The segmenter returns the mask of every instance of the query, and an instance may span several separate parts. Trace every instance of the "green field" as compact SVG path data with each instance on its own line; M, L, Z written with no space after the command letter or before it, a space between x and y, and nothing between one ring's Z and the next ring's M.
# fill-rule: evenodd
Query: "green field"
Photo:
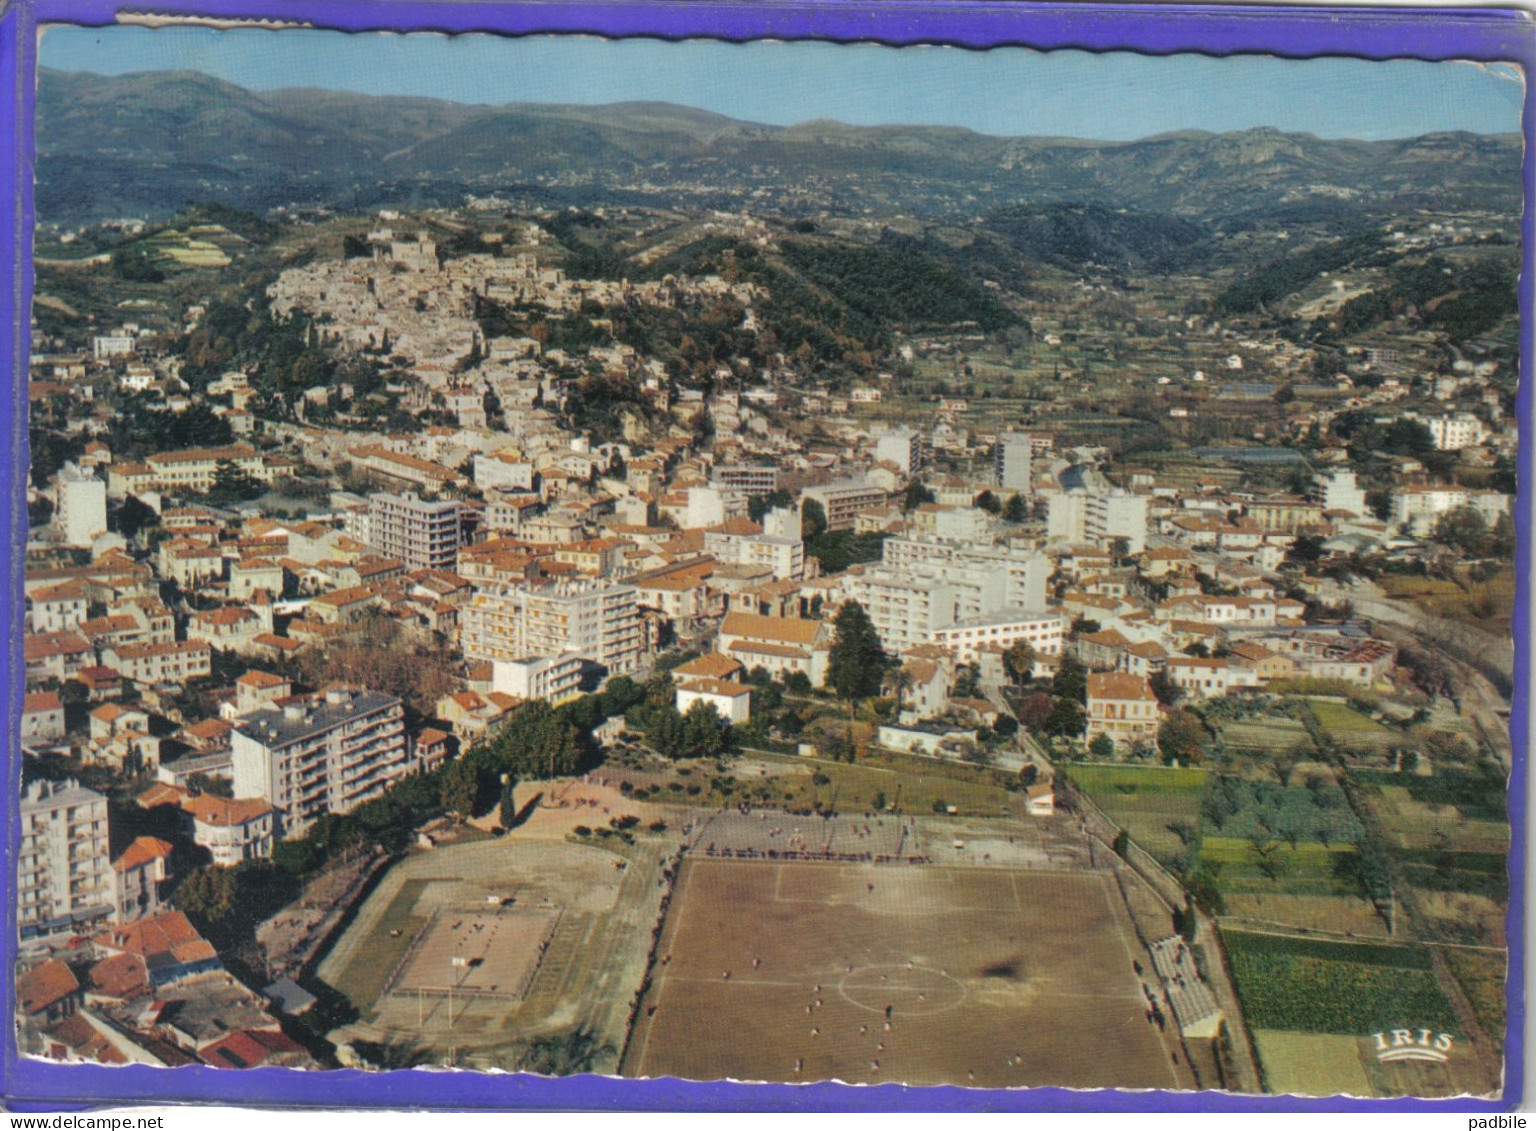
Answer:
M1315 698L1307 700L1307 706L1318 723L1329 735L1345 743L1372 742L1384 742L1394 737L1396 733L1378 722L1362 714L1345 704Z
M1252 1030L1275 1030L1360 1036L1410 1023L1452 1033L1460 1032L1455 1015L1435 977L1429 954L1407 948L1375 944L1335 943L1223 929L1222 938L1247 1023Z
M1251 841L1232 838L1206 836L1202 842L1200 859L1215 874L1217 884L1223 893L1275 893L1321 895L1348 894L1348 887L1333 878L1338 855L1355 851L1353 845L1324 845L1299 841L1294 848L1286 842L1266 842L1270 854L1266 860Z
M1274 715L1222 722L1220 726L1220 734L1223 744L1235 750L1270 753L1275 751L1292 749L1300 744L1310 744L1310 738L1304 726L1298 720L1285 716Z
M1152 766L1078 764L1067 767L1070 777L1086 792L1098 799L1099 795L1138 793L1164 795L1198 794L1203 791L1207 775L1205 771L1200 769Z
M1272 1030L1255 1030L1252 1034L1268 1090L1275 1094L1371 1096L1373 1089L1361 1061L1357 1040L1349 1036Z
M1073 765L1066 770L1072 779L1114 821L1126 830L1136 843L1165 863L1181 859L1185 852L1184 842L1172 829L1182 824L1194 830L1199 824L1200 801L1208 778L1205 771L1197 769L1107 765Z

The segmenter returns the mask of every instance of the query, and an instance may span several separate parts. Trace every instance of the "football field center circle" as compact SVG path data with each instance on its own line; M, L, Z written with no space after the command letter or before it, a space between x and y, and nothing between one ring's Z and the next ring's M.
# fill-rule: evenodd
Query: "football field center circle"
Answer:
M966 995L965 986L946 972L922 966L884 965L855 969L841 978L838 986L841 996L851 1004L884 1016L889 1006L891 1018L943 1012L960 1005Z

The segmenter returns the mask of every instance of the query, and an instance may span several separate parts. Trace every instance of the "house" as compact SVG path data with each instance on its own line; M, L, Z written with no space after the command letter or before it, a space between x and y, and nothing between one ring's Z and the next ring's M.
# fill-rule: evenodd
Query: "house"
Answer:
M1048 781L1039 781L1025 788L1029 816L1049 816L1055 813L1054 798L1055 794L1053 784Z
M685 680L693 678L704 678L739 682L747 672L740 662L719 652L711 652L672 669L672 675L675 680Z
M794 617L769 617L734 611L726 615L719 631L717 648L750 670L760 666L775 676L785 677L797 673L803 674L817 687L824 682L831 641L831 624Z
M200 1056L208 1064L216 1068L252 1068L268 1066L302 1068L312 1066L312 1060L304 1048L280 1031L258 1030L239 1030L200 1050Z
M159 913L162 908L162 890L171 877L169 861L174 846L156 837L142 836L135 839L113 863L118 922L126 922Z
M68 964L56 958L52 958L16 976L17 1011L25 1018L45 1024L56 1022L74 1013L81 1001L81 985Z
M261 798L231 799L192 793L184 787L160 783L139 795L137 803L141 808L150 809L167 804L176 806L182 811L184 827L189 828L193 842L209 851L215 865L229 867L251 860L264 859L270 856L274 842L276 815L272 806Z
M904 665L906 687L902 699L905 708L901 711L901 721L916 721L937 717L945 710L953 674L953 666L941 658L912 657Z
M87 617L89 606L88 588L83 581L72 579L58 584L37 588L26 595L30 628L34 632L62 632L77 628Z
M222 965L214 948L196 931L181 911L166 911L124 924L114 924L92 941L103 955L130 954L143 958L153 986L158 989L207 972L222 970Z
M1106 735L1119 747L1155 741L1160 721L1158 702L1147 679L1130 673L1117 671L1103 673L1091 672L1087 680L1087 723L1085 738L1090 742L1100 734Z
M425 727L416 735L413 746L415 762L419 773L432 773L453 755L455 744L454 738L450 733L431 727Z
M1253 671L1259 683L1266 683L1273 679L1287 678L1295 674L1298 665L1291 658L1252 641L1244 641L1231 646L1229 650L1229 659L1231 663L1245 667Z
M465 691L447 695L441 698L436 705L437 717L450 724L461 745L468 746L488 739L509 721L511 713L521 700L497 690L484 693Z
M64 704L58 692L46 691L26 694L23 701L20 736L23 742L46 742L61 741L66 737Z
M684 715L697 703L703 703L713 709L723 722L731 725L748 722L751 712L751 688L745 685L708 677L694 677L679 682L675 689L675 708Z
M55 633L36 633L25 636L23 640L23 654L26 678L29 682L50 679L65 680L73 677L83 668L94 662L94 651L88 640L78 632L67 631Z
M255 647L255 641L265 630L260 618L249 608L233 605L193 612L187 626L187 639L201 640L222 651L249 652Z
M1169 659L1165 669L1169 679L1193 701L1225 696L1238 689L1257 687L1260 681L1254 668L1231 662L1226 658L1208 658L1179 656Z
M212 673L211 647L206 640L190 640L163 644L120 645L103 650L102 661L127 678L141 684L168 683L181 684L192 678L205 677Z

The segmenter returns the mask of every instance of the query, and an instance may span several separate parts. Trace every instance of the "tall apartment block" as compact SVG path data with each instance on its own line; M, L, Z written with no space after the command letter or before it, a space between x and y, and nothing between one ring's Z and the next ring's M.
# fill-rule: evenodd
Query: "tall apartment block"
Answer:
M57 476L57 516L55 522L67 546L89 548L97 536L107 530L107 485L103 480L71 463L65 463Z
M37 781L28 785L20 801L21 840L17 866L18 924L23 940L58 933L113 913L115 893L109 850L107 797L69 781Z
M402 561L408 570L456 568L461 539L460 504L456 501L424 501L413 493L401 495L381 493L370 496L366 541L382 555Z
M480 589L462 615L462 645L465 656L471 660L514 661L571 654L602 665L614 674L632 671L638 666L643 647L643 632L635 587L601 580L564 579L542 584L491 585Z
M343 814L380 794L390 783L410 772L411 762L404 726L401 700L372 690L332 689L310 703L258 712L240 723L232 734L233 781L235 798L262 798L280 811L284 838L301 837L315 820L327 813Z
M1032 441L1028 434L1004 433L998 437L995 456L995 473L999 487L1013 492L1028 491L1031 486Z

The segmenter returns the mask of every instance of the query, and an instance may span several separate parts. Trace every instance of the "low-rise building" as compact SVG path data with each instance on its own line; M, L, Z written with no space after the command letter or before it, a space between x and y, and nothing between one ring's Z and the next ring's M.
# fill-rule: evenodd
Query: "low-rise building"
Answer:
M1085 738L1090 742L1099 735L1106 735L1118 746L1130 747L1139 742L1155 742L1160 723L1159 704L1147 679L1127 672L1092 672L1087 676L1087 722Z

